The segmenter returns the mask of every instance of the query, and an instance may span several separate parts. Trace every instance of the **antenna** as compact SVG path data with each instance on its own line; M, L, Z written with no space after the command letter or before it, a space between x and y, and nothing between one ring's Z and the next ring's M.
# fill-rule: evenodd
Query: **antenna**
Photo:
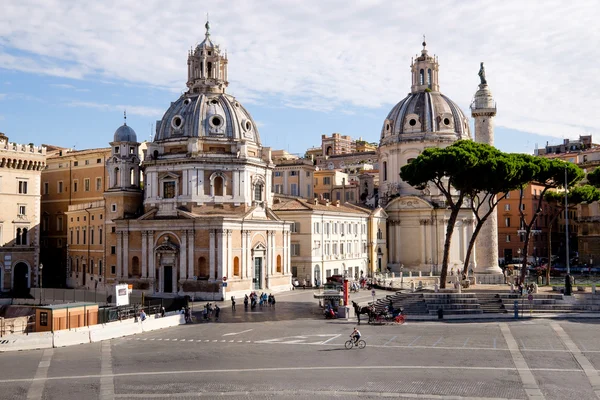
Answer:
M126 121L127 117L126 114L126 110L124 110L124 125L126 125Z

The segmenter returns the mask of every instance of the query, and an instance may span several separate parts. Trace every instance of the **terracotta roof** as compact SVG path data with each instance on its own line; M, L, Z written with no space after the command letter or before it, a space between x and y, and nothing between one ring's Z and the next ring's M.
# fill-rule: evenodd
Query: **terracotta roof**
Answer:
M273 211L316 211L333 212L357 214L362 214L369 215L369 210L364 209L347 203L341 203L338 207L335 202L326 205L319 202L315 205L315 200L295 199L280 197L276 197L273 206Z

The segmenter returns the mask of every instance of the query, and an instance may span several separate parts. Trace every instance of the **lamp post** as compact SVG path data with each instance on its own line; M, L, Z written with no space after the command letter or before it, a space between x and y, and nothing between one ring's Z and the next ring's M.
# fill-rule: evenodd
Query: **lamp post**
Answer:
M40 305L42 304L43 294L43 265L41 262L39 265L39 280L40 296Z
M569 235L569 230L568 197L568 184L567 167L565 163L565 221L566 253L566 269L567 275L570 275L570 268Z

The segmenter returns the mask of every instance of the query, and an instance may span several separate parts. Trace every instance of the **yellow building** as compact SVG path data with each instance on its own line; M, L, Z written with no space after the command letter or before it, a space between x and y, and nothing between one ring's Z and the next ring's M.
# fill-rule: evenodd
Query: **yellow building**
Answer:
M313 178L315 170L315 166L310 160L296 158L298 159L275 160L276 165L274 169L272 186L274 193L300 197L309 199L313 197Z

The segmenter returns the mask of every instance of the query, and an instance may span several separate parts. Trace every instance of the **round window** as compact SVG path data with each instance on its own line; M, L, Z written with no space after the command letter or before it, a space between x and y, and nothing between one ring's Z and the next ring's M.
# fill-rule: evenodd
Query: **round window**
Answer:
M211 122L213 126L217 127L222 125L222 119L218 116L214 116L211 118Z
M415 119L411 119L409 122L410 127L411 126L415 126L417 121Z
M184 101L184 105L188 105L190 103L190 99L185 99Z
M388 124L386 124L386 130L389 131L390 129L390 125Z
M250 129L251 131L252 126L250 122L251 121L246 121L245 124L245 129L249 131Z
M449 118L444 118L443 123L446 125L450 125L450 121Z
M216 99L212 99L210 103L214 105L218 104L218 101Z
M183 124L183 120L180 115L176 116L172 119L172 127L176 129L180 129Z

